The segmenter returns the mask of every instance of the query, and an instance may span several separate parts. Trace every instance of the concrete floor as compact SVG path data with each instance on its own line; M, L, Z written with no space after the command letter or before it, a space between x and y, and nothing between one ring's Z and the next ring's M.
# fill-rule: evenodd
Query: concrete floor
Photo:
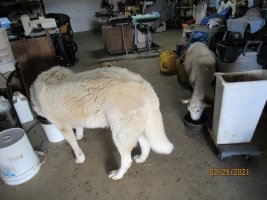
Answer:
M51 200L55 199L59 200L108 199L122 200L126 199L177 200L239 200L243 199L260 200L267 200L267 161L266 112L264 112L255 134L257 137L252 140L263 150L262 156L254 158L250 161L245 161L243 157L234 157L223 160L218 159L208 133L204 131L194 132L185 128L182 120L187 111L186 106L180 103L180 99L190 97L191 91L186 89L179 84L176 76L164 76L159 73L159 57L147 58L139 58L135 55L127 56L128 59L117 57L111 59L103 50L103 43L101 34L92 32L75 34L75 40L79 46L78 57L80 62L72 70L77 71L82 71L99 67L99 60L111 60L114 65L127 68L141 75L151 83L158 95L161 103L161 109L165 126L166 134L175 146L173 153L167 156L151 152L147 161L143 164L137 164L133 162L132 166L121 181L110 180L107 175L109 171L118 167L120 157L112 142L110 130L102 129L86 130L85 138L79 143L85 154L87 160L82 164L74 164L74 156L70 147L66 142L54 143L49 143L46 137L38 124L28 131L28 136L34 148L40 149L47 153L47 159L40 171L33 179L19 186L11 187L0 181L0 199L7 200ZM171 31L153 34L154 41L161 46L161 51L168 49L175 49L176 43L180 38L180 34L176 29ZM250 171L248 176L210 176L210 169L222 169L225 168L246 168ZM139 151L134 149L134 153Z

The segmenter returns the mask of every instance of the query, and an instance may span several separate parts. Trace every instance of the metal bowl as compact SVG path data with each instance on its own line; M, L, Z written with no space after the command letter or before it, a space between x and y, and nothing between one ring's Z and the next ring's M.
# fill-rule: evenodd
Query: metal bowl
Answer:
M189 128L189 129L198 131L203 130L207 122L207 117L204 112L201 117L198 121L192 120L192 119L189 112L185 115L183 122L184 120L184 123L185 127Z

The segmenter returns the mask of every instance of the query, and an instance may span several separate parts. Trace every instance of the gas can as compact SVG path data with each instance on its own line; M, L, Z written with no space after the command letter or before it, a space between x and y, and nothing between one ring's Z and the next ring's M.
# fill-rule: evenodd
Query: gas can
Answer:
M165 74L166 75L175 75L176 73L176 61L177 55L176 57L176 52L171 50L166 50L160 54L160 69L161 73Z

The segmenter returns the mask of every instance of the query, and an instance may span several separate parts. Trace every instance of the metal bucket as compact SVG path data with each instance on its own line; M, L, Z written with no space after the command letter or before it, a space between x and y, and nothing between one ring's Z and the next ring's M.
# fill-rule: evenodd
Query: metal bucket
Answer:
M40 169L40 165L38 156L34 151L32 147L24 130L19 128L8 129L0 132L0 173L3 180L7 185L18 185L23 183L29 180L37 174Z

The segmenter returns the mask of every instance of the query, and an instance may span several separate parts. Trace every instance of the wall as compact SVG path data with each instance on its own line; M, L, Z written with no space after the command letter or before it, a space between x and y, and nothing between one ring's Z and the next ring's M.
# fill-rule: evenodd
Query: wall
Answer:
M101 0L44 0L45 5L46 13L63 13L69 15L71 19L71 24L74 32L79 32L91 30L95 28L97 20L94 16L95 12L100 10L101 9L100 4L101 4Z

